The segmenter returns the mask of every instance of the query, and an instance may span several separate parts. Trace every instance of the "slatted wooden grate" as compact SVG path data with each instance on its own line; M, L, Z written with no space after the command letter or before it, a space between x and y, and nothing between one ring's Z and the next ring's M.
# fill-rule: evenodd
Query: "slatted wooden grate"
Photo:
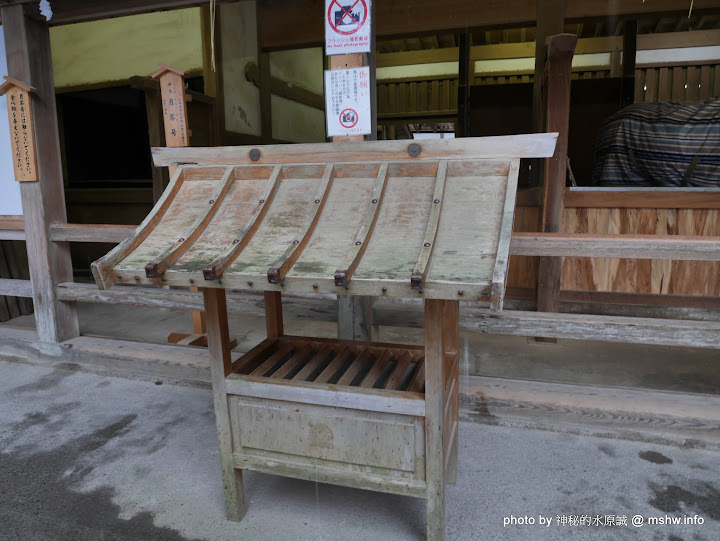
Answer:
M288 380L313 383L420 393L424 392L424 347L417 346L371 343L299 337L282 337L267 339L235 361L232 368L235 374L257 378L267 378L271 380Z

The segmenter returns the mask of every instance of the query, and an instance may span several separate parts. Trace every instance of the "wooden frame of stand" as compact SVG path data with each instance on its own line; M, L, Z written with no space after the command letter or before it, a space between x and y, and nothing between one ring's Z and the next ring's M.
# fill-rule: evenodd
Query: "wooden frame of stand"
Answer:
M211 370L228 518L240 520L245 512L242 469L428 499L428 539L444 539L445 485L457 480L458 432L458 365L459 301L432 299L425 300L425 347L284 336L280 292L265 292L267 339L234 361L231 356L224 289L203 289L210 344Z

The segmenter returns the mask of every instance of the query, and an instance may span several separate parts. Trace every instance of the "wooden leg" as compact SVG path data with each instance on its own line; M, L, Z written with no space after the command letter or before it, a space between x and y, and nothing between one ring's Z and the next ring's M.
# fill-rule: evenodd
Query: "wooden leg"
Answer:
M282 303L281 294L280 292L264 291L265 311L267 338L275 338L283 336L284 332L283 326Z
M443 442L443 433L445 382L445 355L443 323L446 301L427 299L425 305L425 402L426 409L425 424L426 481L427 489L427 541L445 541L445 456Z
M209 344L211 376L223 480L226 505L226 512L228 520L240 521L246 513L242 475L242 471L233 467L232 458L232 442L228 400L225 387L225 379L232 369L232 362L230 353L225 291L221 289L213 289L207 288L203 290Z
M337 295L338 317L338 338L344 340L371 341L373 331L372 318L372 310L373 298L349 295Z
M443 337L446 356L446 367L445 402L446 420L444 424L446 459L446 483L454 485L457 481L458 453L458 435L459 431L458 414L459 376L459 301L445 301L445 311Z

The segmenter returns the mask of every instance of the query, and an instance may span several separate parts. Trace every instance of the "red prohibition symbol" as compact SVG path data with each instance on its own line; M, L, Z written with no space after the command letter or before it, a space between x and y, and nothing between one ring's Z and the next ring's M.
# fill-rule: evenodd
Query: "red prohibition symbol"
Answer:
M335 32L342 35L352 35L362 28L367 18L368 11L366 1L364 0L356 0L351 4L352 0L342 0L348 1L348 5L341 5L338 0L333 0L329 6L327 16L330 25ZM358 10L353 12L357 6Z
M356 111L350 108L341 111L339 118L341 125L345 128L349 129L353 127L357 124L359 117Z

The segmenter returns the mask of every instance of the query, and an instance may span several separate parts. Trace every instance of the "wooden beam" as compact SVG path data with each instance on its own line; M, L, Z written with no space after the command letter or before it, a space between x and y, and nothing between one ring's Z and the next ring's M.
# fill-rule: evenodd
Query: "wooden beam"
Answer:
M720 209L720 190L716 188L696 188L690 189L668 188L583 188L566 188L565 197L565 208L637 208Z
M299 85L290 83L278 77L272 76L270 78L271 93L298 103L324 111L325 107L325 103L324 96L307 89ZM247 80L253 83L256 87L260 88L260 70L255 62L249 61L245 67L245 76Z
M261 132L262 139L266 144L272 142L273 127L272 116L272 97L270 63L270 53L264 50L260 37L264 26L268 26L272 21L263 20L261 16L261 7L264 3L260 0L255 0L256 10L257 61L258 67L258 82Z
M5 296L18 297L33 298L32 284L30 280L10 279L0 278L0 297Z
M510 254L528 256L578 257L600 257L642 259L712 261L720 261L720 237L706 237L671 235L605 235L550 233L513 233Z
M49 230L50 239L54 242L91 242L120 243L129 237L135 230L139 226L131 225L77 224L51 224Z
M624 25L623 38L622 73L621 100L621 107L626 107L634 102L635 82L636 57L637 49L638 25L637 20L626 20Z
M58 301L55 290L55 283L72 280L72 268L69 245L61 243L51 247L48 231L50 223L66 223L66 214L53 76L48 25L36 13L37 6L10 5L1 8L8 72L9 76L26 82L39 90L33 100L39 182L22 182L20 188L23 207L25 232L31 279L33 284L35 317L39 341L45 342L58 342L77 336L79 332L77 316L74 305Z
M24 220L22 215L2 215L0 218L0 230L24 230Z
M533 89L533 123L534 131L539 132L545 131L545 103L543 97L543 86L544 80L543 75L548 61L546 40L551 36L562 34L564 30L565 10L565 0L536 0L536 19L535 62Z
M510 0L500 3L489 1L445 0L440 10L437 0L416 0L412 2L396 0L384 0L377 5L377 36L384 38L422 33L453 32L467 27L476 28L534 26L537 16L537 1ZM299 47L321 46L324 34L323 19L319 14L321 10L318 0L276 0L263 3L261 10L262 18L273 23L264 26L260 41L265 49L275 50ZM654 0L650 2L620 2L610 8L609 3L602 1L566 0L563 17L567 20L579 20L597 18L605 18L610 14L624 17L652 13L687 14L688 4L686 0ZM695 0L694 11L717 10L720 4L719 0ZM563 32L562 28L554 33Z
M584 314L569 314L505 311L499 314L478 310L463 313L462 330L478 331L491 334L530 336L537 336L551 338L593 340L644 344L710 348L720 348L720 322L667 320L661 319L608 316L596 316Z
M545 159L543 205L541 231L549 233L558 233L562 231L563 211L563 198L565 190L567 165L567 152L570 106L570 83L572 58L578 37L572 33L548 37L547 76L545 83L546 111L546 126L548 131L555 131L559 133L558 140L553 157ZM559 310L559 294L561 279L562 260L557 257L543 257L540 261L538 276L538 290L537 303L538 311L555 312Z
M650 50L720 45L720 29L709 30L652 34L638 34L637 39L637 50ZM388 67L406 65L455 62L458 58L458 47L449 48L383 53L378 55L378 67ZM535 53L535 44L531 42L523 42L472 46L470 52L471 61L523 58L532 58ZM622 52L624 39L620 36L606 36L608 37L580 38L574 54L588 54Z
M21 230L13 229L0 229L0 240L26 240L26 236L25 231Z
M458 73L457 96L457 118L455 130L456 137L467 137L470 135L469 124L469 100L471 80L471 62L470 57L471 35L468 29L465 29L459 36L458 40L459 44L458 51Z

